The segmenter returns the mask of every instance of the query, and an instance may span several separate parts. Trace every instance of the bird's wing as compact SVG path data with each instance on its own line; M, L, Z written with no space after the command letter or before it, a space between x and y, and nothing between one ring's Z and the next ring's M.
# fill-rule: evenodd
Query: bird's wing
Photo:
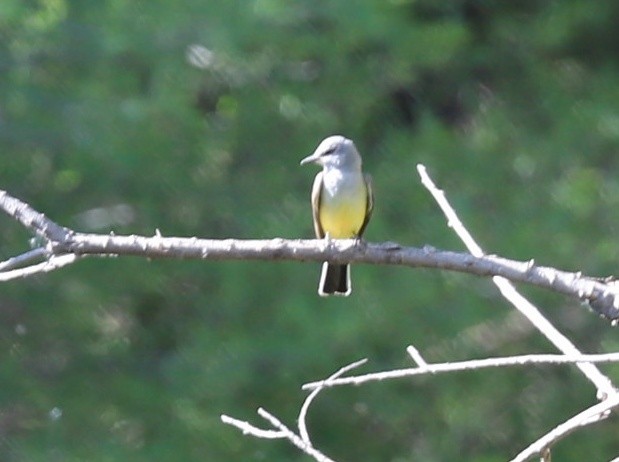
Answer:
M358 233L358 237L361 237L371 217L373 211L374 205L373 183L372 178L369 174L365 174L364 178L366 186L367 195L366 210L364 221Z
M319 214L319 210L321 197L321 193L323 185L323 173L319 172L316 176L313 185L311 195L311 201L313 221L314 228L316 237L320 239L324 238L325 234L320 222Z

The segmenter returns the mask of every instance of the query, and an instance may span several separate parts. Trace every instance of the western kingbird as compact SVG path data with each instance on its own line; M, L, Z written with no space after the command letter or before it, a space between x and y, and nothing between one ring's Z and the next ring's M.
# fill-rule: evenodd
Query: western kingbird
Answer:
M312 162L322 166L323 170L316 175L312 188L311 199L314 229L317 238L340 239L360 238L368 223L373 209L373 198L371 176L362 174L362 160L352 140L336 135L324 139L312 154L301 161L301 165ZM338 295L347 296L351 293L350 268L348 264L330 264L324 261L318 289L319 296Z

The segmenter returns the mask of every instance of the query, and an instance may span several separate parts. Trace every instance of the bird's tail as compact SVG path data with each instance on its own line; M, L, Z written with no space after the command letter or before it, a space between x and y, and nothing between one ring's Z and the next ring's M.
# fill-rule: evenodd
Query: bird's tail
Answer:
M350 265L346 264L342 265L338 264L332 264L325 262L322 267L322 271L318 289L318 295L323 296L335 295L342 296L348 296L351 292Z

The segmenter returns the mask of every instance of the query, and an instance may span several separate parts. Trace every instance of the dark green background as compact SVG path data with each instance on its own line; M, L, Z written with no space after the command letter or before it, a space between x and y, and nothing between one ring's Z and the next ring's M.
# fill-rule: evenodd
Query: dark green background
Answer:
M327 135L341 133L354 139L376 184L376 209L366 239L457 250L463 249L417 176L414 165L424 162L486 252L593 275L617 274L619 213L619 3L615 1L366 0L350 1L219 0L201 1L1 0L0 5L0 186L64 225L88 232L177 236L228 238L312 237L309 192L316 169L297 165ZM301 384L328 376L343 365L368 356L367 372L410 366L405 347L414 343L430 362L554 351L500 296L488 280L448 272L358 265L353 268L354 292L349 299L321 299L315 294L320 265L296 263L163 261L123 258L87 260L53 273L3 284L0 293L0 460L5 461L272 461L309 460L286 442L255 440L220 422L222 412L263 425L255 410L261 405L292 426L304 396ZM331 390L319 397L308 416L314 443L337 461L506 461L549 429L595 401L595 390L573 366L548 366L461 373ZM617 331L576 302L544 291L521 287L585 353L618 350ZM616 420L575 433L553 452L559 461L608 460L619 455ZM1 216L0 259L27 250L29 235L8 217ZM619 384L619 367L603 367Z

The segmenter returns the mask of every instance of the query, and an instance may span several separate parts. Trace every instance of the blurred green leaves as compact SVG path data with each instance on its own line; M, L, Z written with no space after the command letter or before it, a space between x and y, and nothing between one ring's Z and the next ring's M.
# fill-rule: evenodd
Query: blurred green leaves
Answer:
M619 134L616 1L490 2L483 0L347 1L147 1L4 0L0 5L0 181L5 188L62 224L86 231L237 238L312 237L309 196L314 171L297 165L327 134L342 133L354 139L374 180L377 206L366 236L370 240L463 250L417 178L415 164L423 162L487 252L593 274L616 273ZM462 275L387 267L353 266L353 297L323 300L316 296L319 265L253 262L150 262L137 259L88 260L59 272L2 286L0 309L0 460L306 460L285 444L250 440L218 422L221 413L252 420L261 405L292 425L304 396L298 388L364 356L372 370L409 366L404 349L412 342L431 362L547 350L547 344L513 316L489 283ZM337 460L503 460L594 399L591 387L566 367L440 377L327 392L317 400L309 420L314 441ZM546 313L588 351L612 351L614 334L605 323L566 299L531 291ZM557 460L582 460L581 453L602 461L616 456L612 423L583 439L568 439L558 447ZM4 259L28 248L29 235L9 219L1 218L0 254Z

